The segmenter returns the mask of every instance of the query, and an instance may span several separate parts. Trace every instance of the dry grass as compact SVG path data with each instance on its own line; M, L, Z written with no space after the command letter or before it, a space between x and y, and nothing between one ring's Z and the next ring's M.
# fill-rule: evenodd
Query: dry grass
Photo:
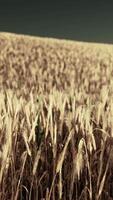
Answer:
M113 117L113 45L105 45L93 44L51 39L45 39L4 33L0 33L0 200L38 200L42 199L49 200L113 200L113 125L112 121Z

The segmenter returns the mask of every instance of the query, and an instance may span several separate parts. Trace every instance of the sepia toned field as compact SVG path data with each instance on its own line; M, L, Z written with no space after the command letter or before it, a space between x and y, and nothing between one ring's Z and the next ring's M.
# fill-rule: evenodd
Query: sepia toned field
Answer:
M113 200L113 45L90 43L44 38L6 33L1 32L0 35L0 200Z

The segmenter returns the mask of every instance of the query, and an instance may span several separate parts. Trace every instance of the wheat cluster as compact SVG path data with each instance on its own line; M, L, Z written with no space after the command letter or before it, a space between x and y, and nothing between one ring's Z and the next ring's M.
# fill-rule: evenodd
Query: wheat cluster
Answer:
M113 103L113 45L94 44L61 40L26 36L4 33L0 33L0 200L89 200L113 200Z

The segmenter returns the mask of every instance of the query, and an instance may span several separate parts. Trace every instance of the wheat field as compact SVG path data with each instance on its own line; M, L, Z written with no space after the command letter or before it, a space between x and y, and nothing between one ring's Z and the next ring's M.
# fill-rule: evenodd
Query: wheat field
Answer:
M113 200L113 45L90 43L37 37L5 33L1 32L0 35L0 200Z

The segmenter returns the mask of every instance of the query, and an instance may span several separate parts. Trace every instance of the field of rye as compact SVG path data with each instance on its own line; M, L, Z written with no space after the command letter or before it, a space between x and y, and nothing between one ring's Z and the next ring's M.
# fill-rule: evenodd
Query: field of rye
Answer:
M53 39L35 37L4 33L0 33L0 200L113 200L113 45L87 43Z

